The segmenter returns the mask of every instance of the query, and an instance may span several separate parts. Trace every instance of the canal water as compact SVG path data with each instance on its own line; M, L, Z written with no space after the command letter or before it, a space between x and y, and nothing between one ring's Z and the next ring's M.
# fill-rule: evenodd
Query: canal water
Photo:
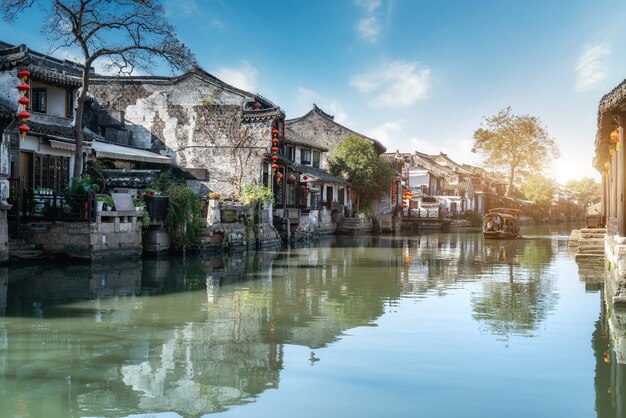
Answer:
M626 413L623 387L626 376L619 354L619 325L609 326L612 310L603 306L603 265L577 264L568 248L568 229L523 229L524 239L512 241L484 241L480 233L461 233L347 238L333 237L290 248L226 256L148 259L96 265L39 265L0 269L0 405L1 417L194 417L208 415L233 417L622 417Z

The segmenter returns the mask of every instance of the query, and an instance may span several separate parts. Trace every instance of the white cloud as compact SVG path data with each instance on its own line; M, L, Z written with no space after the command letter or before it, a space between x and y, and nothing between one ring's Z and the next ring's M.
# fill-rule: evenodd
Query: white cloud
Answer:
M319 96L314 90L301 86L299 86L296 93L297 100L300 102L306 102L308 103L313 101L318 98L319 98Z
M354 0L354 4L355 4L363 9L368 13L372 13L376 11L381 5L382 1L380 0Z
M388 151L393 151L389 148L394 144L398 144L400 142L399 137L404 131L403 124L403 120L399 119L401 120L389 121L384 123L368 132L368 136L369 136L380 141L384 146L388 148ZM400 148L396 146L397 150Z
M240 89L250 92L256 92L256 78L259 71L247 61L242 61L241 66L233 68L223 67L217 69L214 73L215 76L224 81Z
M309 111L313 103L317 103L322 110L327 113L334 116L334 120L338 123L345 124L349 119L348 115L340 104L333 100L325 99L315 91L303 86L299 86L296 92L296 97L299 103L305 103Z
M578 61L576 69L577 73L576 92L583 92L595 88L609 76L605 59L611 55L611 47L607 42L594 45L586 45Z
M334 116L334 121L341 124L345 124L349 119L347 113L343 110L342 106L335 102L329 102L325 103L322 109L327 112Z
M419 100L427 98L430 80L430 68L418 66L418 62L391 61L370 72L357 75L351 79L351 84L363 92L368 93L374 93L375 97L368 102L371 107L407 107Z
M358 20L356 27L360 38L370 42L374 43L378 41L378 36L382 30L382 26L377 17L373 16L369 16Z
M383 27L380 21L380 15L379 10L383 0L354 0L354 4L365 12L365 15L358 20L355 26L357 34L360 38L372 43L376 43Z

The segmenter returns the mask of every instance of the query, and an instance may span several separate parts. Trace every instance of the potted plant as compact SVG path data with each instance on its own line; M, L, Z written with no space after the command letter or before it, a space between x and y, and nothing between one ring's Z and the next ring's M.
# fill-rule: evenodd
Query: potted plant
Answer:
M103 202L104 210L109 211L115 210L114 209L114 202L111 196L109 195L104 195L103 198Z
M96 211L102 211L104 206L105 200L106 195L97 195L96 198Z
M137 211L143 211L144 209L144 202L143 200L133 199L133 203L136 210Z

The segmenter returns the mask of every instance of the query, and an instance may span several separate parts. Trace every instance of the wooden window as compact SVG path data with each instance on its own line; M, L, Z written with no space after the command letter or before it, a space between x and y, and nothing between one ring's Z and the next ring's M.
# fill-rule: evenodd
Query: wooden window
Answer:
M33 188L48 188L53 189L58 192L61 192L69 182L69 157L53 156L47 155L35 154L33 165Z
M311 150L309 149L301 149L301 164L304 165L310 165L311 163Z
M285 149L284 156L291 161L295 161L295 147L290 145L285 145Z
M30 109L34 112L47 113L47 88L35 88L31 90L31 96Z
M66 118L73 118L75 99L74 93L73 89L69 88L67 89L66 90Z
M320 151L314 151L316 150L312 151L312 166L315 168L320 168L321 155Z

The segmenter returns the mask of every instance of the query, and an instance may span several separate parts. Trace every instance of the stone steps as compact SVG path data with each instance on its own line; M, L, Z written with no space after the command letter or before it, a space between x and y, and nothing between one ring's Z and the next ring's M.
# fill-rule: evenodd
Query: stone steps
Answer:
M570 242L569 246L577 246L578 248L575 258L577 260L600 260L604 259L605 253L605 247L606 229L602 228L593 229L589 228L585 228L580 230L577 235L573 230L570 240L575 240L578 234L578 238L576 244Z

